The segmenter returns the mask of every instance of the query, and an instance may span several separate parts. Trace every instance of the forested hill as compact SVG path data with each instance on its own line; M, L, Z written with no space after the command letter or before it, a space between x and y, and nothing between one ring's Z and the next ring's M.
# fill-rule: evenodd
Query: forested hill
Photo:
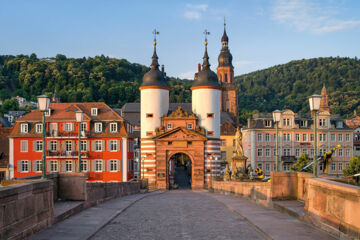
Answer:
M235 80L239 93L239 108L243 115L248 111L258 110L261 112L270 112L276 109L290 109L296 112L304 113L309 112L309 105L307 97L313 94L320 94L324 83L329 95L330 109L331 113L346 116L352 115L354 108L360 112L360 60L348 58L330 58L318 58L303 60L292 61L286 64L279 65L236 77Z
M91 58L67 58L66 56L59 54L55 58L45 59L38 59L34 53L29 56L25 55L11 56L0 56L0 99L10 98L12 96L23 96L29 100L36 101L36 96L42 94L47 94L51 97L55 89L63 102L88 101L103 101L113 107L120 107L127 102L139 102L139 88L143 76L150 68L139 64L131 63L124 59L118 59L102 56L98 56ZM170 78L169 83L171 87L170 100L174 102L189 102L191 98L190 86L191 82L178 79Z

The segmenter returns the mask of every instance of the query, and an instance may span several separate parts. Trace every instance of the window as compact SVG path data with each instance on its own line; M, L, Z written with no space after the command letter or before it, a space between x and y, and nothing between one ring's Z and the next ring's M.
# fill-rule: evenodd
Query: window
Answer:
M23 123L20 125L20 129L21 133L28 133L28 124L27 123Z
M300 156L300 149L296 148L298 149L295 149L295 156L298 157Z
M50 108L46 111L45 112L45 116L49 117L51 114L51 109Z
M290 119L288 118L284 119L283 120L283 126L290 126Z
M187 129L193 129L193 124L191 123L187 123Z
M270 163L266 163L265 166L265 170L266 172L270 172Z
M336 128L343 128L343 122L341 121L337 121L336 124Z
M221 146L225 146L226 144L226 139L221 139Z
M343 149L341 148L339 149L338 150L338 155L339 157L343 157Z
M339 163L338 169L340 170L338 171L342 171L343 169L343 163Z
M349 163L348 162L345 164L346 168L350 167L349 166Z
M72 151L72 141L65 141L65 151Z
M55 160L51 160L50 163L50 172L58 172L58 162Z
M98 114L98 109L96 108L91 108L91 116L97 116Z
M286 148L283 149L284 155L285 156L290 156L290 149Z
M214 113L207 113L207 117L210 118L214 118Z
M36 133L42 133L43 131L43 125L40 123L39 123L35 125L35 129Z
M50 141L50 151L54 152L57 151L57 142L55 141Z
M168 123L170 124L167 124L167 129L172 129L172 124Z
M147 131L146 134L146 136L153 136L153 132L151 131Z
M259 148L257 151L257 155L258 157L262 157L263 155L263 149Z
M310 150L310 157L313 157L314 155L314 149L312 147Z
M331 164L331 169L332 171L336 171L336 164L334 163Z
M71 160L66 160L65 163L65 171L68 172L72 172L73 170L73 165Z
M87 141L80 141L80 151L87 151Z
M284 172L285 171L289 171L291 166L291 164L284 164L283 167Z
M95 151L102 151L102 140L95 140Z
M271 134L267 133L265 135L265 140L266 142L270 142L270 135Z
M265 152L265 156L268 157L270 157L270 149L268 148L266 148Z
M295 141L298 142L300 141L300 134L296 134L295 137Z
M27 160L23 160L19 163L21 164L20 169L21 172L29 172L29 161Z
M95 132L98 133L102 132L102 123L98 123L100 122L96 123L95 124Z
M283 141L286 142L290 142L291 138L290 139L290 134L289 133L285 134L287 133L283 134Z
M86 172L88 171L88 161L84 160L86 161L82 160L81 163L81 171Z
M35 172L41 172L42 170L42 161L40 160L36 160L35 163L35 170L34 168Z
M262 142L262 137L264 136L260 133L258 133L257 136L257 140L258 142Z
M214 136L214 132L212 131L208 131L208 136Z
M117 151L118 147L117 149L117 140L110 140L110 151Z
M224 162L226 159L226 151L221 151L221 158Z
M118 171L118 161L116 160L110 160L110 170L111 172L115 172Z
M326 119L319 119L319 126L325 127L326 125Z
M276 157L276 148L274 148L273 151L273 156Z
M28 152L28 141L26 140L21 140L20 143L20 151L23 152Z
M302 137L304 142L308 141L307 140L307 134L303 134Z
M35 150L33 151L40 152L42 151L42 141L35 141Z
M95 160L95 172L102 172L103 170L103 161L101 160Z
M87 129L87 123L81 123L80 127L80 131L86 131Z
M277 135L275 133L273 136L273 141L276 142L276 139Z
M314 140L314 134L310 134L310 141L313 142Z
M333 132L331 135L331 141L334 142L336 141L336 136Z
M326 142L326 134L319 134L319 141L322 142Z
M117 132L117 123L110 123L110 132L112 133Z
M151 113L147 113L146 116L146 118L153 118L153 114Z
M307 121L305 120L300 120L299 125L301 127L307 127Z
M192 142L191 141L187 141L188 146L189 145L192 145Z
M258 163L257 167L258 165L258 168L262 169L262 163Z
M302 153L308 154L308 149L304 148L302 149Z
M172 141L170 141L169 140L168 145L172 145Z
M270 127L273 125L271 123L273 122L270 120L264 120L264 123L265 127Z
M350 149L346 149L346 157L350 157L351 153Z
M343 134L338 134L338 141L341 142L343 141Z
M350 142L350 134L346 134L345 137L346 135L346 142Z
M65 123L64 126L64 131L73 131L73 123Z

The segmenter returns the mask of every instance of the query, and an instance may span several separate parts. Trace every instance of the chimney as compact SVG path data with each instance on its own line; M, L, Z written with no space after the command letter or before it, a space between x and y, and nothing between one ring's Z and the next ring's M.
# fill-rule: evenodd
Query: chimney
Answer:
M250 128L251 128L251 119L249 117L247 120L247 127Z
M164 72L164 65L161 65L161 70L163 74Z
M201 70L201 64L199 62L198 67L198 72L202 71Z

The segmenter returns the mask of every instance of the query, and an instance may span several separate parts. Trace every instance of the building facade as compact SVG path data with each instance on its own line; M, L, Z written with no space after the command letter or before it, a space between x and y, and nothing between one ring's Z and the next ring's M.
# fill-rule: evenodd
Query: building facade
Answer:
M46 169L48 173L53 172L79 172L79 166L78 151L81 150L81 171L86 172L88 177L88 181L127 181L133 178L133 149L134 143L132 133L132 126L127 122L123 118L104 103L50 103L50 107L49 111L45 113L46 119ZM10 174L10 178L18 178L42 174L42 134L44 130L42 123L42 113L37 110L35 110L18 119L9 137L9 148ZM78 109L84 112L84 121L80 124L76 122L75 113ZM78 137L80 129L81 139L79 144Z
M335 175L341 175L343 169L347 166L353 155L353 130L346 125L345 120L334 115L330 115L327 101L324 101L327 97L326 89L322 89L322 102L320 110L318 113L317 124L317 145L318 151L317 156L322 155L336 146L341 144L341 148L335 151L327 173ZM311 159L314 157L314 121L308 116L302 116L290 110L284 110L281 115L281 119L278 132L279 136L279 169L282 171L289 171L291 166L302 153L306 153ZM268 175L275 169L276 149L276 132L272 114L254 114L252 119L248 119L248 125L243 130L243 141L244 151L253 168L257 167L261 167L265 174ZM323 169L319 166L320 171Z
M354 116L350 118L346 119L346 123L354 132L354 140L353 138L354 144L354 156L359 156L360 154L360 116L358 116L356 110L354 112Z

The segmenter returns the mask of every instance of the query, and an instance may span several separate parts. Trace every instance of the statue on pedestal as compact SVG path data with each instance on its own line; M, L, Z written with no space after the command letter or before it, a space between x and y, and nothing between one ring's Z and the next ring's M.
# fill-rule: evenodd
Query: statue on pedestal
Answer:
M242 144L243 136L242 131L238 127L235 136L235 148L231 163L232 174L231 175L232 180L236 180L234 179L239 178L245 177L243 176L246 175L245 168L246 170L246 162L247 158L248 157L244 156L244 152Z

